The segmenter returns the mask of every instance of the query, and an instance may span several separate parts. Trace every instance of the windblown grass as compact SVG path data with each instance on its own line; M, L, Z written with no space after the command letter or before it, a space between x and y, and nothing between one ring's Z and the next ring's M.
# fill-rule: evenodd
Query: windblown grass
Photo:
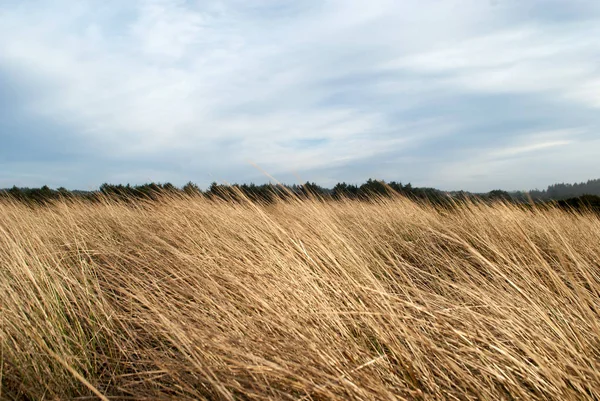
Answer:
M192 198L165 197L161 202L127 204L63 202L53 206L33 208L10 202L0 203L1 399L280 399L539 400L600 399L600 221L597 216L573 214L555 209L527 210L504 204L466 204L453 211L441 211L400 198L368 202L286 201L267 206Z

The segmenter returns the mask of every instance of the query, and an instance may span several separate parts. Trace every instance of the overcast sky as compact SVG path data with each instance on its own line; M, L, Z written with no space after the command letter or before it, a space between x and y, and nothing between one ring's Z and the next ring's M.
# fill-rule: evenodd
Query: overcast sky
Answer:
M311 181L327 186L339 181L359 183L371 177L424 186L477 191L543 188L552 183L581 181L600 177L600 0L233 0L211 1L148 0L130 1L0 0L0 186L64 186L71 189L92 189L104 182L118 183L171 182L179 186L191 180L205 187L211 182L266 182L264 171L284 183Z

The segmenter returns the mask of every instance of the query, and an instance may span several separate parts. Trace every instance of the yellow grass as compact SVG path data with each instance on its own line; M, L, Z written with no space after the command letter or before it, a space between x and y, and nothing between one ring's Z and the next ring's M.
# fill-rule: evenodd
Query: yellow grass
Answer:
M274 399L307 400L343 399L418 400L541 400L600 399L600 219L591 215L577 215L558 210L526 210L500 203L493 205L468 204L446 213L399 197L370 203L350 201L323 203L315 200L282 202L268 206L214 202L201 198L166 197L159 203L133 204L64 202L50 207L31 208L6 201L0 204L0 302L1 310L0 399Z

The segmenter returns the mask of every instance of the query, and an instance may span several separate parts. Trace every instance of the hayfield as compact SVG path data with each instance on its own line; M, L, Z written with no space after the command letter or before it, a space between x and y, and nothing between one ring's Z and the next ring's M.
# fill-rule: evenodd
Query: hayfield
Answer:
M577 214L551 208L522 208L502 203L465 203L447 211L399 197L370 201L287 200L268 205L210 200L200 197L167 196L157 202L120 203L106 199L100 203L66 200L50 206L32 207L4 200L0 204L0 304L1 310L0 399L82 399L363 400L600 400L600 218L591 214Z

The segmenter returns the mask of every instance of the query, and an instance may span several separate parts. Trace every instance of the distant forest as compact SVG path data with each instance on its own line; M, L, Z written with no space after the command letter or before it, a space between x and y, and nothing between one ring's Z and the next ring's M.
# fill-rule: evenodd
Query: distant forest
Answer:
M561 200L588 195L600 196L600 178L579 183L572 184L566 183L559 183L551 185L545 190L540 191L538 190L533 190L528 193L533 199L546 200ZM526 193L520 192L510 194L515 197L523 197Z
M413 187L410 183L406 184L370 179L361 185L338 183L332 188L325 188L310 182L300 185L264 184L260 185L246 184L220 185L214 182L205 191L191 181L182 187L177 187L170 183L152 183L140 185L102 184L98 190L90 191L68 190L64 188L52 189L47 186L39 188L21 188L14 186L9 189L0 189L0 197L11 198L27 203L44 204L60 199L71 198L98 201L107 197L127 201L139 199L154 200L165 194L175 194L232 200L240 200L244 198L254 201L269 202L277 198L296 197L314 197L334 199L346 198L355 199L368 199L379 196L388 196L398 193L413 199L425 201L435 204L446 204L467 199L474 199L487 201L498 200L520 203L543 203L550 202L558 205L576 209L584 207L600 211L600 179L590 180L586 182L571 184L560 183L551 185L545 190L534 190L527 192L509 192L502 190L494 190L487 193L472 193L464 191L443 191L433 188Z

